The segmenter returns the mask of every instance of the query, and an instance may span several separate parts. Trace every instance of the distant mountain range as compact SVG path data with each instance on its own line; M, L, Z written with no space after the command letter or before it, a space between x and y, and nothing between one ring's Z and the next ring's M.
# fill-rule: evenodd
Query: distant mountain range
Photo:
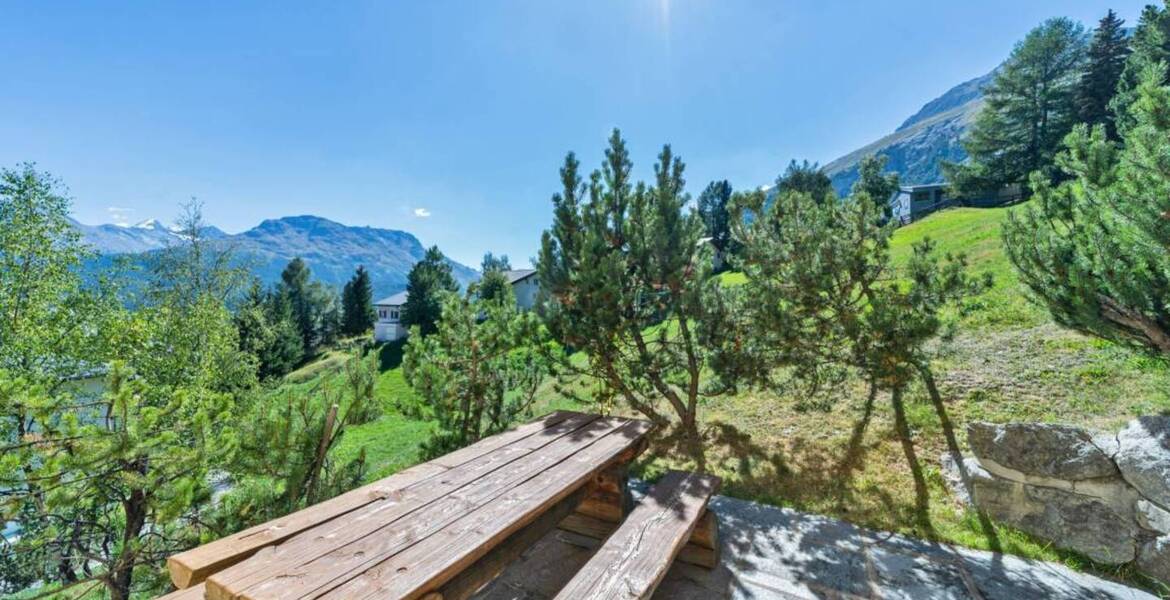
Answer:
M370 227L347 226L321 217L306 215L266 220L257 226L239 234L228 234L214 227L206 228L203 235L220 243L231 244L243 263L267 285L279 281L280 273L290 260L298 256L306 261L315 278L338 289L350 278L359 264L370 272L376 299L404 290L409 269L424 256L425 249L416 237L408 232ZM86 242L102 255L98 264L106 263L114 255L134 255L145 260L151 253L183 241L179 233L154 219L130 226L108 224L92 226L74 222ZM477 270L450 260L456 280L465 285L479 278Z
M945 161L958 162L967 158L960 141L983 104L983 91L994 78L998 70L959 84L925 105L916 113L905 120L893 133L830 162L822 170L830 177L839 195L845 195L857 179L860 160L867 155L876 154L888 157L887 170L899 173L901 183L909 185L943 182L941 163Z

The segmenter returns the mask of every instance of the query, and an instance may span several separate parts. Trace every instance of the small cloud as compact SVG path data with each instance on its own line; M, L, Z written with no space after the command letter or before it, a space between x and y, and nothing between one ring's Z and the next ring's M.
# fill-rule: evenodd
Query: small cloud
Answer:
M431 216L431 212L425 208L420 207L413 209L413 213L415 217L422 218L427 218Z
M130 216L136 211L133 209L114 206L109 206L106 210L114 224L124 226L128 226L130 223Z

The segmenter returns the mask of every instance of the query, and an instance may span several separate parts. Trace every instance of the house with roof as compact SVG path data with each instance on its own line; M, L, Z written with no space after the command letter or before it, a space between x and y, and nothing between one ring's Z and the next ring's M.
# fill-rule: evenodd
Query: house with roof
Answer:
M945 182L932 184L910 185L902 186L892 194L888 201L891 212L891 218L903 224L911 223L941 209L956 206L979 207L983 208L1002 206L1021 201L1024 197L1023 188L1017 184L1010 185L972 197L956 198L949 195L949 187Z
M393 341L406 337L408 332L401 322L401 316L409 293L403 291L375 302L376 319L374 327L374 340L380 342ZM504 273L512 287L517 305L521 310L530 310L535 305L539 289L535 269L506 270Z

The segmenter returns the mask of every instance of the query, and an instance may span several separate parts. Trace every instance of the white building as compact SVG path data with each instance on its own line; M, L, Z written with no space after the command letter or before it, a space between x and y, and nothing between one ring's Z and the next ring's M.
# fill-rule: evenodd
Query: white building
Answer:
M397 340L406 336L406 330L400 322L400 316L407 297L407 292L403 291L374 303L377 316L374 327L374 336L376 342Z
M407 292L403 291L374 303L377 316L374 328L374 340L379 342L399 340L407 335L407 330L401 323L401 315L408 296ZM506 277L511 284L518 307L524 310L530 310L535 304L539 287L535 270L529 269L504 271Z

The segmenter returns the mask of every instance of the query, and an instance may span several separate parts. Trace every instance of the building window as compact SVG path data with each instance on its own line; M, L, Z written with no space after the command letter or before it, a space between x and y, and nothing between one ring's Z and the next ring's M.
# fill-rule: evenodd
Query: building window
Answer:
M391 318L393 319L397 319L399 318L399 314L397 310L391 312Z
M384 319L386 318L386 311L384 310L379 310L379 318Z

